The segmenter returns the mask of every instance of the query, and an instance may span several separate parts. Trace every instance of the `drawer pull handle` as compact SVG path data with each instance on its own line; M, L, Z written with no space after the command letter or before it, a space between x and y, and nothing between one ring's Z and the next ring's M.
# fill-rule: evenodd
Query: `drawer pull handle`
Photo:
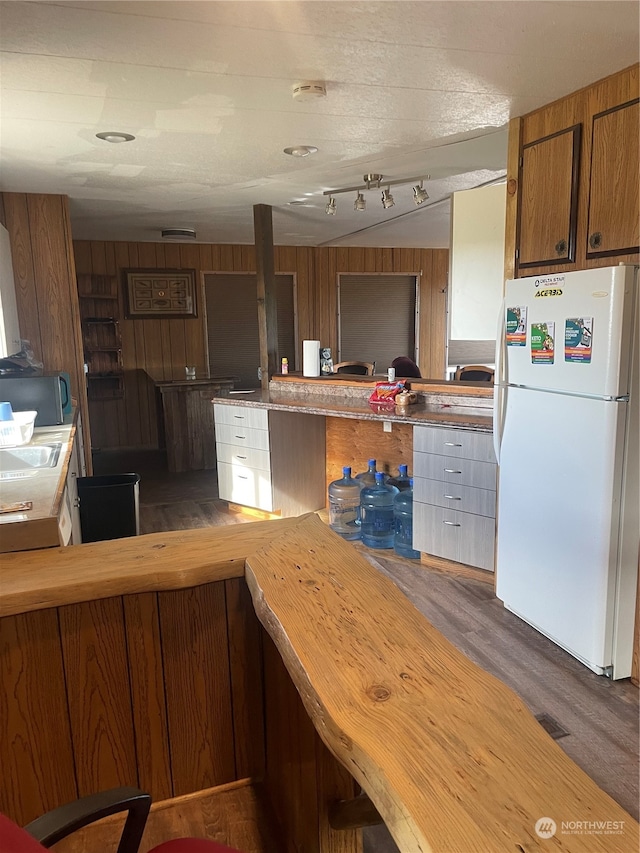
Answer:
M459 501L463 499L459 496L454 496L445 494L443 497L450 500L455 500Z
M234 418L237 419L244 419L244 416L242 416L234 415Z
M248 457L244 456L237 455L237 456L238 459L242 459L244 460Z
M247 480L248 478L247 476L243 475L238 475L238 478Z
M448 469L445 468L444 471L446 473L458 474L462 474L462 470Z
M446 525L458 527L462 526L461 525L460 523L456 523L451 521L446 521L446 520L442 522Z
M461 447L464 446L460 443L448 442L444 442L444 445L447 446L457 447Z
M235 438L244 440L246 438L245 436L235 435Z

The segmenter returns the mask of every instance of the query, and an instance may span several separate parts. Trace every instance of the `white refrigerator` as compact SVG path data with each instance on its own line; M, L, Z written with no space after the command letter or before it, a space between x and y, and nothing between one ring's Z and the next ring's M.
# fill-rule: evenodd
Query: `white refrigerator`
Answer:
M597 673L616 679L628 677L631 671L640 532L639 385L640 381L638 268L630 265L508 280L498 327L494 400L494 439L499 468L497 528L497 595L506 607Z

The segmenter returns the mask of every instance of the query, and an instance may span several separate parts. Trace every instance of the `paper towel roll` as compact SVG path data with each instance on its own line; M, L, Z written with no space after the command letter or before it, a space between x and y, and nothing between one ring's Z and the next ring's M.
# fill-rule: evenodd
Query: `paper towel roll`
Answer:
M303 340L303 377L318 377L320 374L320 340Z

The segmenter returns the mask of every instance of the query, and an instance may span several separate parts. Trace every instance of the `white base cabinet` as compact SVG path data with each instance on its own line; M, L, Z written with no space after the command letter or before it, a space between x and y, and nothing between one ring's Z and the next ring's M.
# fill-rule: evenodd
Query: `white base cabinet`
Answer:
M422 552L487 570L494 571L496 488L497 469L491 434L431 426L415 426L414 431L414 446L413 461L414 483L413 531L414 547Z
M214 408L219 496L223 500L289 517L323 508L326 502L325 487L325 417L245 406L215 403Z

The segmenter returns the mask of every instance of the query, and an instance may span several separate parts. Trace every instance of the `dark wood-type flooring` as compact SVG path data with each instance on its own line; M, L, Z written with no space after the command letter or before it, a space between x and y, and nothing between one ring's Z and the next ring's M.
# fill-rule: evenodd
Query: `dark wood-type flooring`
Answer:
M424 616L473 661L499 678L517 692L536 716L544 716L547 730L556 726L562 731L558 742L568 755L637 820L639 812L639 692L628 680L613 682L597 676L502 606L489 584L468 577L431 570L416 561L405 560L388 551L372 551L357 543L357 547L375 567L392 579ZM218 499L215 470L168 474L163 452L134 453L102 451L94 456L95 474L135 472L141 474L140 493L141 533L248 522L252 518L228 511L226 503ZM394 853L398 850L383 826L365 829L365 853ZM558 820L582 820L586 815L553 815Z

